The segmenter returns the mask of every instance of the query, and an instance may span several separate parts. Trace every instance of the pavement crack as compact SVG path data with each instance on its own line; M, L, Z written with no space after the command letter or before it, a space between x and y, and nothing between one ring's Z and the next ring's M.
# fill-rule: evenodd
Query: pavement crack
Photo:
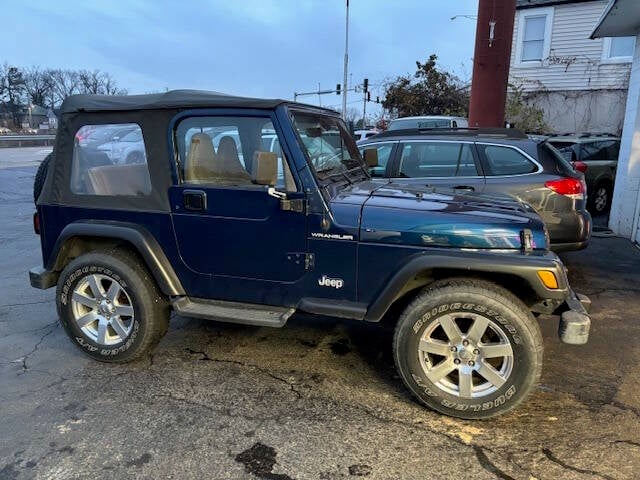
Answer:
M24 373L29 370L29 366L27 364L27 360L38 350L40 346L49 335L52 334L56 327L58 322L56 321L48 325L49 330L42 335L39 340L34 346L33 349L21 358L22 368L22 372L20 373ZM42 328L46 328L46 326Z
M21 306L25 306L41 304L50 303L56 301L52 299L48 300L38 301L10 304L6 304L0 305L0 308L16 307Z
M584 474L595 476L608 480L615 480L614 477L604 474L592 470L579 468L568 464L557 457L547 448L543 448L541 452L545 455L547 459L565 469L579 473Z
M205 351L197 351L187 347L186 351L190 354L195 355L201 355L200 361L209 361L219 363L235 364L247 368L251 368L260 371L259 372L287 385L289 389L298 399L302 399L302 394L296 387L294 383L285 378L275 374L264 368L257 365L235 360L215 358L209 356Z
M617 440L612 443L614 444L625 444L633 446L640 448L640 442L636 442L628 440Z
M485 470L499 478L503 480L515 480L515 478L509 475L503 471L492 462L485 453L484 448L476 444L472 444L477 459L479 463Z

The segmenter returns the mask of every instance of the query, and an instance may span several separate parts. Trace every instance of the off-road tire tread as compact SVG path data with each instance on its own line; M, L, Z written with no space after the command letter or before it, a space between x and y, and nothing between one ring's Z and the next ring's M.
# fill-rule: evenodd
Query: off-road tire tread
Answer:
M169 304L167 299L160 291L153 277L139 257L128 249L123 247L115 247L108 249L84 254L71 261L65 268L60 276L56 293L56 299L60 298L61 289L68 275L82 265L98 263L108 265L111 269L122 272L133 280L133 284L137 290L139 301L145 304L144 309L148 319L143 338L134 349L130 349L120 356L112 357L102 357L90 355L94 359L110 363L127 363L137 360L146 355L155 347L166 333L169 326ZM64 328L64 318L60 308L60 303L57 301L59 317Z
M488 419L505 413L517 407L524 401L539 382L542 371L543 354L544 348L542 334L538 322L527 307L520 299L507 289L495 283L483 279L455 277L436 281L423 288L409 304L402 313L397 323L393 338L393 357L396 368L402 377L405 377L400 364L400 353L398 349L398 338L402 330L411 324L406 319L426 302L431 300L436 296L457 293L462 289L467 293L471 290L476 294L482 295L499 303L505 307L515 312L523 319L523 326L528 329L530 336L533 340L533 347L535 359L535 374L528 378L524 390L517 400L492 411L483 412L479 415L468 415L475 412L465 412L459 417L470 419ZM422 404L447 415L454 415L454 411L428 404L413 388L408 388L413 396Z

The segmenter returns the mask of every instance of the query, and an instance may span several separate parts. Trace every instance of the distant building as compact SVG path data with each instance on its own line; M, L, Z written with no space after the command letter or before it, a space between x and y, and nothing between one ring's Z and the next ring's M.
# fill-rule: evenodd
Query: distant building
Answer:
M509 80L513 84L521 87L528 101L543 109L545 122L555 132L604 132L619 133L622 129L629 79L634 52L635 37L611 37L591 39L591 34L609 3L605 0L517 0Z
M28 128L33 128L38 129L41 124L48 123L48 109L37 105L28 105L21 107L20 116L22 125L28 125Z

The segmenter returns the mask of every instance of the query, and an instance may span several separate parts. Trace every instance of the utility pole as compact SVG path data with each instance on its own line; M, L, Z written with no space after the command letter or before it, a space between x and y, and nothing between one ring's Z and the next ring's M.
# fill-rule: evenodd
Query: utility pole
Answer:
M476 127L503 127L512 41L516 0L504 0L500 2L493 0L479 0L470 102L469 121L469 126Z
M345 42L344 67L343 78L343 84L342 111L342 115L344 120L346 121L347 98L348 84L348 47L349 25L349 0L346 0L346 19Z

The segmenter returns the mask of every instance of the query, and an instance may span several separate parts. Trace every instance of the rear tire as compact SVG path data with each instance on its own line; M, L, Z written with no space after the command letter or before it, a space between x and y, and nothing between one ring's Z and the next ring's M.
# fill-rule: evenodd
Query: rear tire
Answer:
M129 251L117 248L109 251L84 254L70 262L60 276L56 296L57 308L61 323L71 340L86 354L99 361L119 363L129 362L138 359L152 349L167 332L169 319L169 308L167 300L161 293L145 266Z
M407 387L423 404L443 414L466 419L479 419L497 416L514 408L526 398L539 380L542 367L543 348L541 332L536 320L520 300L504 288L487 281L475 279L450 279L437 282L425 288L407 307L399 319L394 336L393 351L396 366Z
M46 177L48 169L53 153L46 156L38 167L34 180L33 194L34 198L34 203L36 203L41 193Z
M589 195L590 210L595 215L603 214L609 211L611 204L613 190L612 185L607 182L601 182L596 187L592 195Z

